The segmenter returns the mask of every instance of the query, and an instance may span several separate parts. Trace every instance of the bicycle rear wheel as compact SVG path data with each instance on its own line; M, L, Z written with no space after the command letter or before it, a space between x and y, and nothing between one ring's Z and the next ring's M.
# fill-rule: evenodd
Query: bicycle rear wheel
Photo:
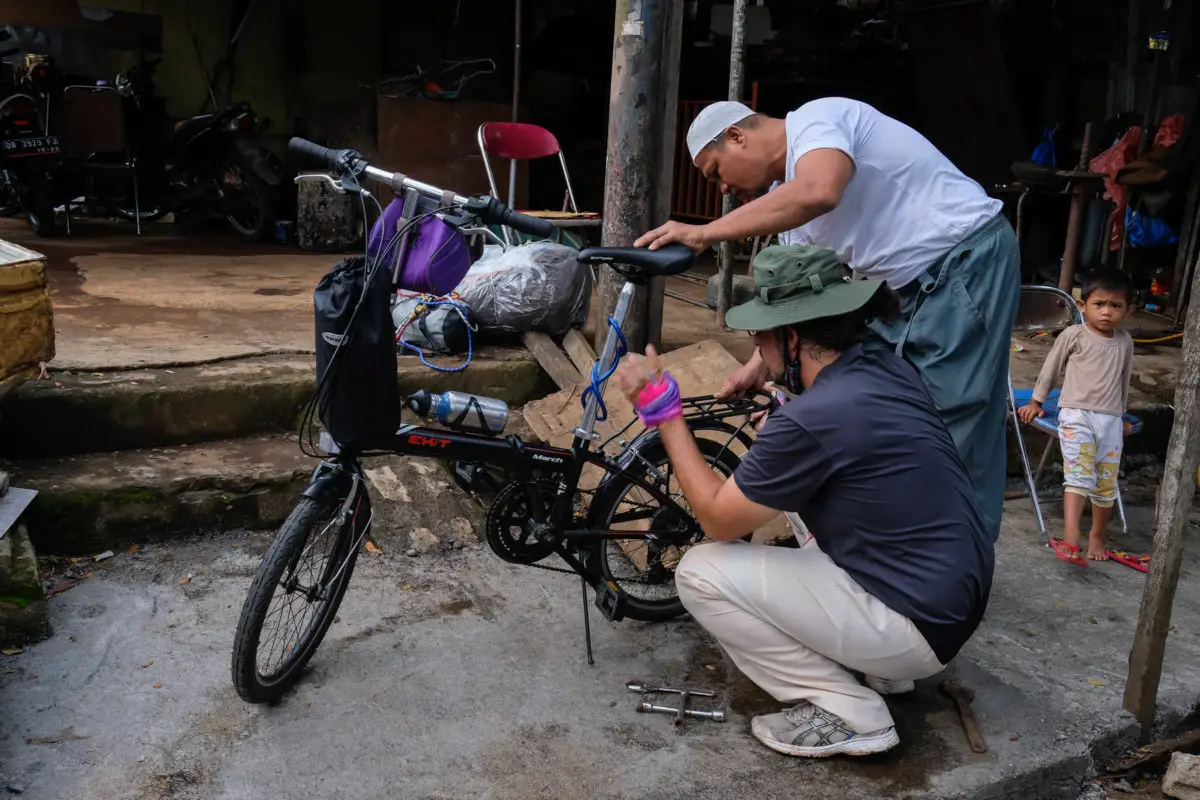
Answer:
M665 534L686 530L693 524L689 507L671 467L664 446L657 439L640 451L637 458L598 495L590 517L590 527L606 530L652 531ZM605 581L616 585L621 594L625 616L640 621L663 621L680 615L685 612L676 590L674 570L682 556L693 545L657 547L642 541L605 537L589 554L587 565ZM741 459L718 441L698 437L696 441L702 455L716 473L725 477L732 475ZM629 474L635 474L672 498L677 507L662 503L633 481Z
M370 515L369 500L360 489L351 507L344 513L345 498L336 496L320 501L304 497L288 517L264 557L246 598L237 629L232 659L232 678L238 693L248 703L274 702L295 684L328 630L347 588Z

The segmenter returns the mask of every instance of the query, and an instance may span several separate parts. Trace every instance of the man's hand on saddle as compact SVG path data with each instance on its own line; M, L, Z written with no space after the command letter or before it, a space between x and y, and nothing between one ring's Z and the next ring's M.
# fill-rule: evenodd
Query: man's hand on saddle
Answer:
M637 247L645 247L654 250L672 243L682 243L695 252L699 252L709 246L705 233L705 226L688 224L671 221L639 237L633 244Z

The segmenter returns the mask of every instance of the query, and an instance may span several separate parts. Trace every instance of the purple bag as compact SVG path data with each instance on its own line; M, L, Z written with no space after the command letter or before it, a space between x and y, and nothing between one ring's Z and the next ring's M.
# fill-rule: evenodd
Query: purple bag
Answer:
M391 202L373 225L368 240L368 254L373 258L384 257L386 266L392 270L394 287L401 290L443 296L453 291L466 275L475 258L465 238L455 226L431 213L439 206L422 200L414 191L408 198L398 197ZM420 220L409 226L400 241L393 242L400 230L418 215Z

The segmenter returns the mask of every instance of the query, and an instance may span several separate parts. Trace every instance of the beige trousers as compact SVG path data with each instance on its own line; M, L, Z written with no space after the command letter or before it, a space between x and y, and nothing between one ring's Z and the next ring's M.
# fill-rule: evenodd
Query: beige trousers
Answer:
M867 592L822 552L810 538L806 544L801 525L796 532L803 546L799 549L763 546L740 541L709 543L689 549L675 570L679 595L687 611L718 640L735 664L752 681L782 703L809 702L842 718L855 732L869 733L895 724L881 696L859 682L850 670L889 680L923 679L944 669L913 623Z

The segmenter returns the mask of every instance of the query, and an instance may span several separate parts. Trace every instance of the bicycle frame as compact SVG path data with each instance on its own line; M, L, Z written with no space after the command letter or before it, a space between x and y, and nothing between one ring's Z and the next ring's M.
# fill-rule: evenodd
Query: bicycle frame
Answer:
M621 475L661 503L679 508L675 500L637 473L625 471L635 462L636 448L629 446L623 451L634 455L615 459L590 448L601 437L595 430L600 400L608 380L598 381L598 391L590 394L570 449L528 443L515 436L500 438L475 433L403 424L390 436L345 450L322 437L327 451L340 453L333 462L324 461L314 474L310 489L333 471L341 470L362 478L357 459L358 452L383 452L452 461L482 462L504 469L516 479L526 483L536 523L548 525L551 541L581 544L601 538L651 541L665 545L687 543L683 541L664 542L660 534L650 531L573 528L573 501L583 469L590 464L602 468L606 474L597 487L598 492L617 475ZM632 301L637 284L627 280L620 293L599 362L610 367L617 356L618 332ZM538 472L548 471L560 476L549 518L540 520L540 488L534 480ZM749 446L750 440L744 431L714 418L692 425L693 429L722 430ZM560 547L557 552L582 574L582 566ZM694 519L686 538L690 539L701 531ZM651 434L647 432L636 437L635 441Z

